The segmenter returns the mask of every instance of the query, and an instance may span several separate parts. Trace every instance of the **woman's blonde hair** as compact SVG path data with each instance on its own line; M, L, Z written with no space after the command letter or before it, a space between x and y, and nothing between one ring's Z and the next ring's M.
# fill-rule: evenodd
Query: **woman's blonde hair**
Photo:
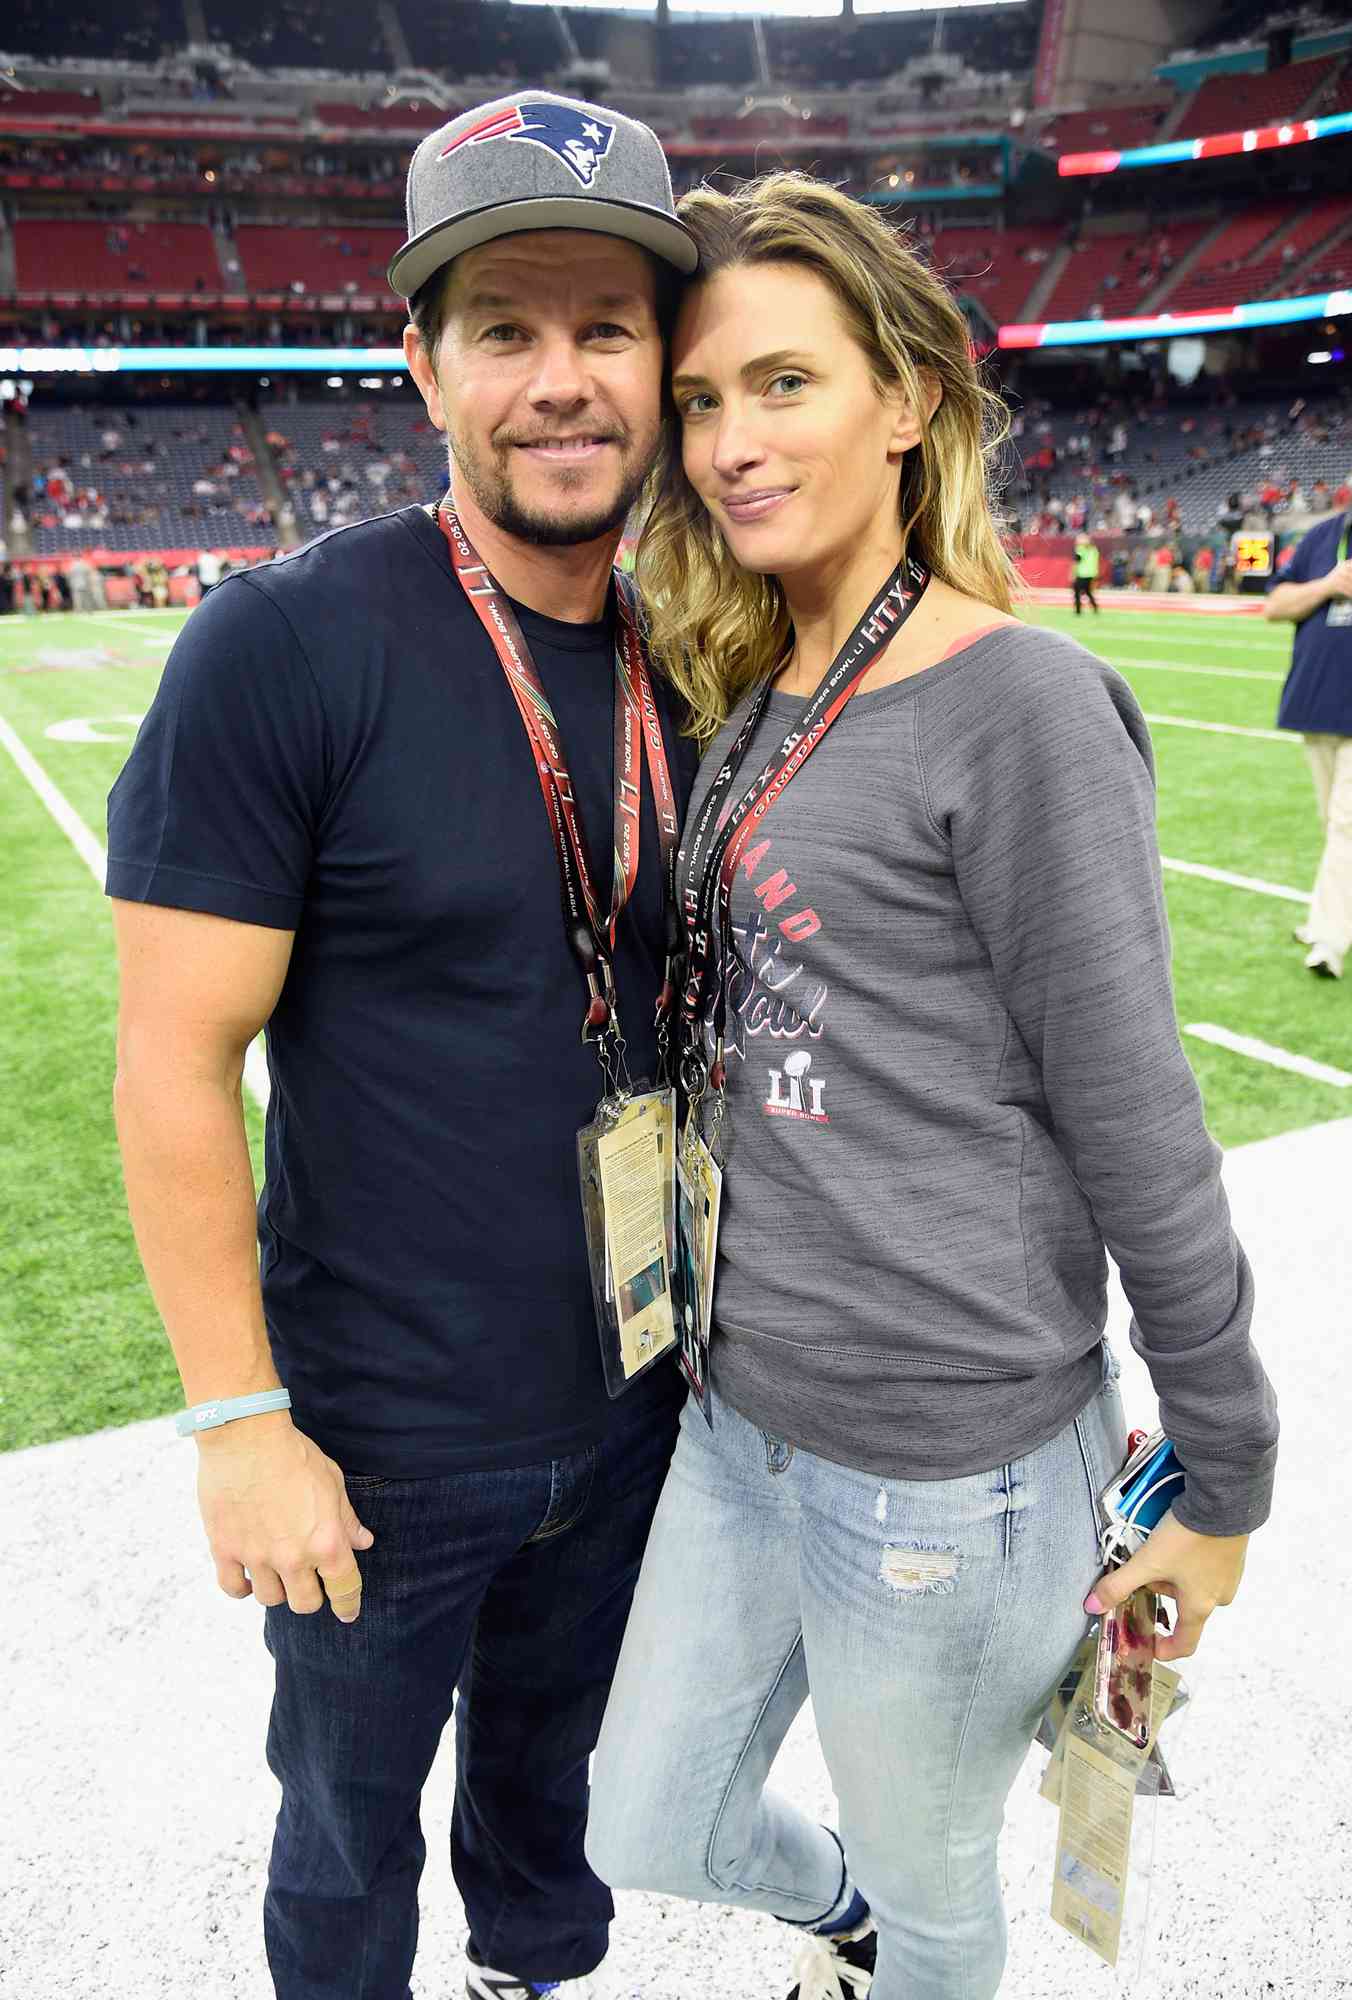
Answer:
M949 586L1009 612L1017 574L1001 542L992 510L995 460L1010 430L1005 404L979 378L963 313L942 282L874 208L856 202L831 185L796 172L767 175L728 195L701 186L682 199L677 212L700 246L698 284L739 265L790 264L813 271L828 285L881 390L901 389L921 422L921 438L902 462L898 506L904 545ZM636 576L648 611L653 655L690 704L693 733L707 742L747 690L777 670L789 652L792 625L778 580L740 569L682 468L678 419L668 409L665 440L637 550ZM941 400L928 422L922 370L942 388Z

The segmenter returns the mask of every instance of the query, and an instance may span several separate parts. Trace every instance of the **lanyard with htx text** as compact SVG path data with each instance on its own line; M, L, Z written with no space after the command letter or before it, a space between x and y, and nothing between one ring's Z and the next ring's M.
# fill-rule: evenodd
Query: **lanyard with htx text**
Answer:
M930 573L919 561L905 556L854 629L792 728L740 798L733 802L735 783L769 703L772 680L760 688L698 814L689 821L677 861L677 875L687 933L688 955L680 1012L683 1089L695 1104L709 1085L721 1099L724 1081L723 1050L731 942L731 893L737 867L751 836L844 709L868 670L914 611L928 585ZM711 1065L704 1049L704 1019L710 975L717 961L718 978L713 1010L714 1057Z
M627 579L615 574L619 614L615 672L614 855L612 897L608 916L602 917L558 725L510 601L474 549L455 513L445 504L437 511L455 573L495 650L530 742L557 857L565 931L586 983L588 1003L582 1029L583 1039L594 1043L608 1081L619 1084L625 1073L613 965L617 923L638 879L641 826L641 762L646 760L652 787L663 869L667 959L663 990L657 1001L659 1043L664 1059L675 992L673 974L677 919L669 891L677 843L677 810L659 714Z
M735 797L738 776L767 708L773 683L769 678L758 692L698 814L689 823L676 865L688 936L688 955L680 1009L681 1084L689 1107L677 1148L676 1256L681 1370L708 1424L713 1422L709 1361L724 1168L728 1159L724 1043L732 955L731 886L751 835L838 718L872 664L916 607L929 582L929 570L913 559L904 557L850 636L792 728L740 798ZM713 1061L708 1060L705 1027L708 985L717 960L713 1010ZM706 1127L703 1100L710 1089L714 1095Z

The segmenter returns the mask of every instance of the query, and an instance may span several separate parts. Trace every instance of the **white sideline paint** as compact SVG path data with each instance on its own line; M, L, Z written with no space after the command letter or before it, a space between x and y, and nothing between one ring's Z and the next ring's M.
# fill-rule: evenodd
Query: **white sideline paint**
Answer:
M1229 680L1257 681L1281 684L1287 677L1283 674L1250 669L1233 669L1224 667L1183 665L1173 661L1154 658L1134 658L1127 654L1116 652L1111 664L1122 664L1134 671L1164 671L1192 676L1214 677Z
M107 860L106 851L30 752L8 722L0 716L0 742L51 816L75 848L102 891L105 879ZM263 1041L259 1036L245 1053L244 1084L260 1109L266 1111L270 1090L270 1084Z
M1340 1088L1352 1088L1352 1074L1252 1037L1240 1035L1214 1024L1198 1023L1185 1026L1184 1033L1201 1040L1274 1067Z
M1293 744L1300 748L1302 741L1301 737L1293 732L1255 728L1183 718L1167 715L1145 714L1144 718L1150 726L1173 726L1213 733L1221 733L1261 740Z
M1311 900L1310 893L1201 864L1192 863L1161 856L1161 864L1164 869L1308 906Z

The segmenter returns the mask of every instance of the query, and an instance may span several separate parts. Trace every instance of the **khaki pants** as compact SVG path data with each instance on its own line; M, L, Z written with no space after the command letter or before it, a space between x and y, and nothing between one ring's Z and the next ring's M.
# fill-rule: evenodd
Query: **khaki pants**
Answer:
M1307 733L1304 738L1326 839L1305 927L1312 943L1343 954L1352 949L1352 736Z

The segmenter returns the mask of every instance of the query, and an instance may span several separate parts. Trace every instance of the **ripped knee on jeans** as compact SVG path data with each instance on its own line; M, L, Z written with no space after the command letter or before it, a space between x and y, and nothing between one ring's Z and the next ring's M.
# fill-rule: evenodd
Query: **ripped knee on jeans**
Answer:
M879 1567L880 1580L898 1594L945 1594L954 1590L961 1563L961 1553L954 1545L916 1543L884 1544Z

